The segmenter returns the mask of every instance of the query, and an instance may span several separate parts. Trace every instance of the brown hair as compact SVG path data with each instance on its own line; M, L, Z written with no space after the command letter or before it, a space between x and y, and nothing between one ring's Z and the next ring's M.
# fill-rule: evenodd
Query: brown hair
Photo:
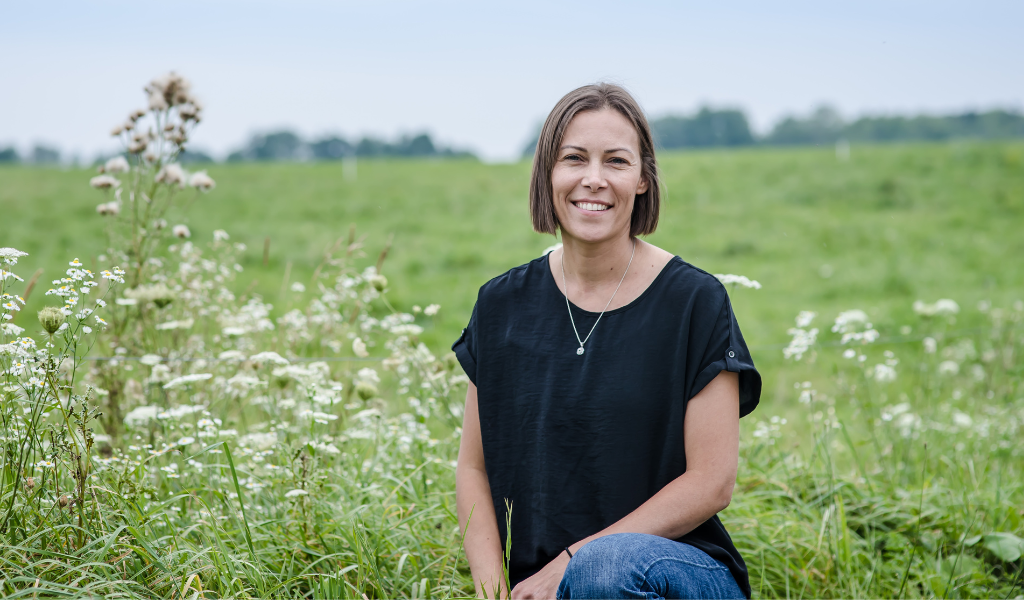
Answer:
M606 83L599 83L580 87L566 94L554 107L542 127L535 152L530 190L530 209L533 227L535 231L554 235L559 224L554 207L551 175L563 136L573 118L581 112L609 108L615 109L631 122L638 134L642 166L642 176L647 183L647 191L636 196L631 216L630 237L654 233L658 223L660 207L660 186L651 130L642 109L632 96L622 86Z

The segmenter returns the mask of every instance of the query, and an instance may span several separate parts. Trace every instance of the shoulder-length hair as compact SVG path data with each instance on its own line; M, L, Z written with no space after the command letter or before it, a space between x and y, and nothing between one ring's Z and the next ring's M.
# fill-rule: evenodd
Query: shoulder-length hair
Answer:
M642 176L648 184L646 192L636 195L631 217L630 237L654 233L658 223L660 207L660 184L651 131L647 120L637 101L621 86L607 83L599 83L581 87L566 94L554 107L542 127L534 157L530 191L530 209L533 227L535 231L554 235L559 225L554 207L551 175L565 131L574 117L581 112L610 108L616 110L632 123L639 137L642 168Z

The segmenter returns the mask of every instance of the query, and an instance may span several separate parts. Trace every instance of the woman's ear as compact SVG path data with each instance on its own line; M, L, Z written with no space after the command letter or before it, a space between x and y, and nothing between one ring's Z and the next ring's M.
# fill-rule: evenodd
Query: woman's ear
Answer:
M642 175L638 183L636 191L636 195L644 194L648 189L648 183L646 175Z

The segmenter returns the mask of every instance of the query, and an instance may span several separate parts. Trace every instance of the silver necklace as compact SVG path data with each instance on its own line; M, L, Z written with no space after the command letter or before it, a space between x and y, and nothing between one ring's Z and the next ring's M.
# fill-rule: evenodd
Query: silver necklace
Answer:
M586 337L581 340L578 331L575 326L574 320L568 297L568 290L564 272L564 245L562 255L560 255L560 264L567 307L574 332L580 345L576 352L578 356L584 354L584 345L592 334L616 294L624 279L633 259L635 252L636 241L634 239L630 258L622 277L615 290L604 307L594 325Z

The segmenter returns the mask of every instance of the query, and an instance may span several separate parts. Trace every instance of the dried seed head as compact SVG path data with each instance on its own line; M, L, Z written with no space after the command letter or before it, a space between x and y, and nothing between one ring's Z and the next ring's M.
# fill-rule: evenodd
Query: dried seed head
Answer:
M27 477L24 484L27 491L31 491L35 487L36 483L34 477Z
M142 117L146 114L146 111L142 109L136 109L129 117L131 121L135 121Z
M151 163L155 163L158 157L157 156L154 152L147 152L143 157L147 162Z
M179 164L175 163L171 163L166 165L160 169L155 178L156 183L164 183L168 185L177 185L184 187L186 179L185 172Z
M175 225L172 229L172 233L175 237L182 238L189 238L191 235L189 228L185 224Z
M65 495L61 495L59 499L59 505L62 509L63 508L67 507L71 502L71 498L69 496Z
M119 155L112 158L107 161L104 166L105 173L122 173L130 171L130 166L125 157Z
M164 126L164 131L167 132L173 131L175 129L175 125L170 123L169 123Z
M208 191L214 188L216 184L215 184L214 180L207 175L206 171L200 171L191 175L189 179L188 185L201 191Z
M100 204L96 207L97 212L101 215L108 216L106 215L115 216L120 213L120 203L116 201L111 201L111 202Z
M125 129L123 125L116 125L111 131L111 136L115 137L120 135Z
M386 277L378 274L371 277L370 280L371 285L378 291L383 291L387 286L388 282Z
M109 175L100 175L90 179L90 185L95 188L100 189L106 189L115 188L120 186L120 181Z
M158 111L166 110L169 106L163 95L159 93L151 93L148 100L148 106L151 110Z
M37 316L40 323L48 334L53 335L61 326L65 321L65 315L60 309L50 306L44 308L38 312Z

